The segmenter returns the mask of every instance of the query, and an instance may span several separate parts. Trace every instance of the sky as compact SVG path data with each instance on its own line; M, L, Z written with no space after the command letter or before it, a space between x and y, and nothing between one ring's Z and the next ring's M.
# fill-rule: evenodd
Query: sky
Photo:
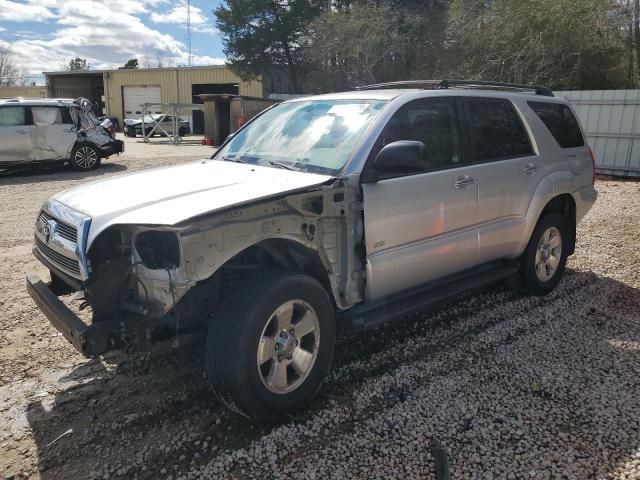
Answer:
M0 0L0 45L11 43L17 61L24 69L31 80L39 84L43 83L42 71L62 71L70 59L77 57L86 58L93 69L107 69L120 67L130 58L138 58L141 68L147 63L157 67L158 56L174 65L188 65L188 56L186 42L186 0ZM222 44L211 10L220 4L222 0L191 0L192 50L192 65L211 65L224 63Z

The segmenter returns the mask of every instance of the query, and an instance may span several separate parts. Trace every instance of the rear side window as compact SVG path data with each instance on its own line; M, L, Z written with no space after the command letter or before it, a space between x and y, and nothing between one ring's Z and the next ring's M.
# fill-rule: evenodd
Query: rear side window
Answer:
M532 155L533 151L526 129L512 104L508 100L496 99L468 99L466 103L469 117L472 146L474 147L477 161L482 162Z
M29 125L31 123L28 121L27 110L25 107L2 107L0 110L0 126L4 127L21 126Z
M576 117L567 105L547 102L536 102L530 101L528 104L542 121L562 148L571 148L584 146L585 143Z
M58 107L32 107L33 122L35 126L44 126L51 125L62 124L62 110Z

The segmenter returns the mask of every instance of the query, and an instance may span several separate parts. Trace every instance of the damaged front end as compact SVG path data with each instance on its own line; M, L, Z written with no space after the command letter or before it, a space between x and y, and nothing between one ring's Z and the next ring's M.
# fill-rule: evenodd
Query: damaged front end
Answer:
M147 228L139 226L114 226L104 231L87 250L86 242L91 219L55 201L51 200L44 205L36 224L33 253L51 271L51 282L46 284L33 274L28 277L27 286L30 294L55 327L86 356L93 357L110 350L150 350L152 345L164 339L180 337L189 333L195 317L192 312L184 308L189 302L181 302L179 307L173 308L185 295L194 282L186 280L183 273L178 233L169 229ZM92 320L90 325L83 323L66 305L74 300L81 301L80 309L91 306ZM57 296L74 293L78 292L63 302ZM186 320L180 324L180 314Z

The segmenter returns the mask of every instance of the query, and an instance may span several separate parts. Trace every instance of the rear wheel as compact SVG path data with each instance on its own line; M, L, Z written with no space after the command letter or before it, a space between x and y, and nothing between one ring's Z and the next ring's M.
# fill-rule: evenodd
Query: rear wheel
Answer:
M94 146L87 144L79 144L73 149L69 163L75 170L85 171L97 168L100 164L101 158L99 152Z
M241 290L214 318L209 328L206 350L206 366L208 377L218 398L231 409L248 417L264 421L276 421L304 407L318 390L329 369L335 341L335 325L333 305L327 292L321 284L308 275L279 271L266 271L253 277Z
M186 128L187 127L179 127L178 131L178 135L181 137L183 137L185 136L187 131Z
M550 212L541 217L536 226L526 249L521 258L520 272L510 282L512 286L523 293L535 295L544 295L552 291L558 283L565 268L569 246L569 229L565 217L557 212Z

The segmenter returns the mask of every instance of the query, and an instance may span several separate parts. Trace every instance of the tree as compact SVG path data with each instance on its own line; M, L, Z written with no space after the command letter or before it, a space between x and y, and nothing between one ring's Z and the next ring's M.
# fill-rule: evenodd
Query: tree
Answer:
M624 33L617 14L621 4L616 0L533 0L524 3L519 0L494 0L490 2L478 0L454 0L450 13L450 25L448 34L450 74L465 78L509 81L519 83L539 83L558 89L601 89L623 87L626 82L625 50Z
M71 59L66 69L66 70L71 71L77 71L88 70L90 69L90 65L87 60L79 57L74 58L76 59Z
M301 92L301 76L305 73L304 50L308 45L307 29L311 21L322 12L321 4L326 8L327 0L316 1L312 0L225 0L214 12L217 19L217 25L222 34L225 54L230 68L243 79L254 78L282 67L286 70L293 92Z
M0 45L0 86L13 86L25 81L25 76L23 70L18 65L15 59L15 55L13 51L12 44L7 44L3 45Z
M340 7L336 2L333 9L325 12L311 25L311 48L307 49L307 58L321 74L309 76L320 90L340 90L364 84L423 77L434 78L441 67L446 27L447 2L443 0L417 1L408 0L366 1L347 2L343 0Z
M138 59L136 58L132 58L127 61L124 66L118 68L121 69L138 69L139 67Z

